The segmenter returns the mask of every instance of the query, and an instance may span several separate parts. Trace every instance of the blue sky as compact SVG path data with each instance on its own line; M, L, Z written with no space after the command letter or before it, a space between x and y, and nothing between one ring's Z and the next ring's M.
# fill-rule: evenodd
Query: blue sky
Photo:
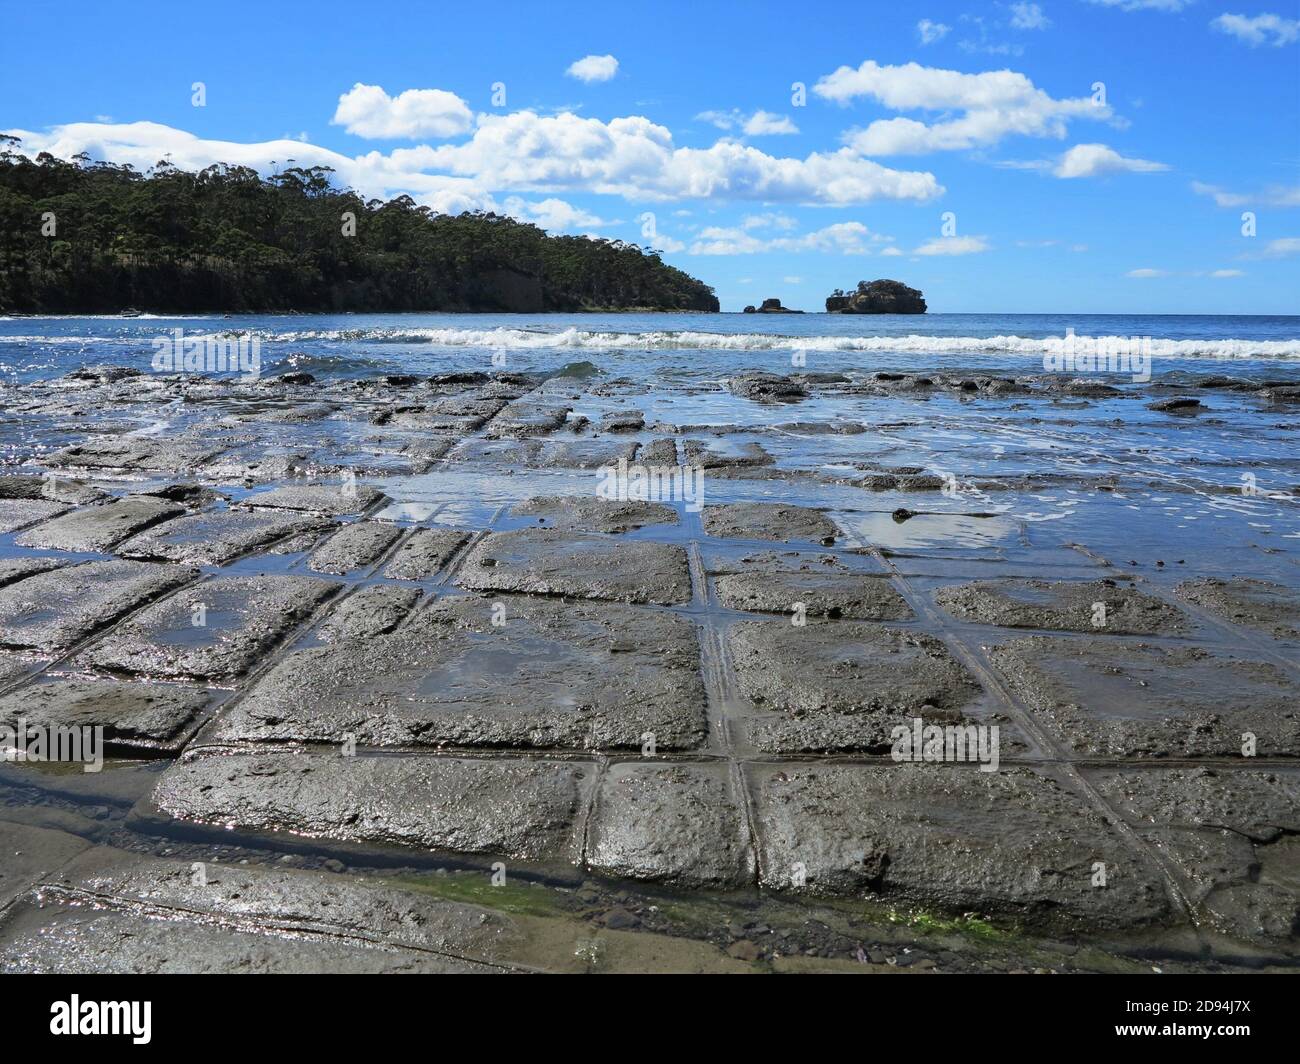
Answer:
M7 59L0 67L0 128L22 136L27 149L110 158L145 168L165 155L191 168L214 162L334 164L342 180L375 197L405 193L442 210L489 207L570 232L599 234L663 248L666 259L716 287L725 311L775 295L794 308L818 309L831 289L889 276L924 289L933 311L1300 313L1300 4L1286 0L1056 0L1037 3L798 4L780 3L487 4L76 4L11 6L6 13ZM1254 214L1254 236L1243 235L1243 211Z

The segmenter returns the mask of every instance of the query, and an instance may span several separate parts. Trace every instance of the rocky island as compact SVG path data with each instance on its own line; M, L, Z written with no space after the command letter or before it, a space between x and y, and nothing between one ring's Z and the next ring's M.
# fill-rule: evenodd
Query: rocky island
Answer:
M837 289L826 301L826 312L831 313L864 314L924 314L927 310L926 301L920 291L890 279L879 279L872 281L860 281L854 291L848 293Z
M762 304L757 309L752 305L745 306L743 312L747 314L752 313L785 314L801 314L805 311L783 307L779 298L769 298L763 300Z

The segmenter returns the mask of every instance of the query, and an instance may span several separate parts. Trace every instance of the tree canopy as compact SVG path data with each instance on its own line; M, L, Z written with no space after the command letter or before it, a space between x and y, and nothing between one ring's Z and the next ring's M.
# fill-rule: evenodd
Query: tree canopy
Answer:
M161 160L149 173L80 156L68 162L43 153L32 160L18 152L14 137L0 137L0 312L113 313L127 307L170 312L232 312L451 311L718 310L713 289L662 261L658 251L615 240L547 234L536 226L492 213L439 214L403 195L390 201L368 200L335 184L330 168L288 166L265 179L251 168L218 164L192 174Z

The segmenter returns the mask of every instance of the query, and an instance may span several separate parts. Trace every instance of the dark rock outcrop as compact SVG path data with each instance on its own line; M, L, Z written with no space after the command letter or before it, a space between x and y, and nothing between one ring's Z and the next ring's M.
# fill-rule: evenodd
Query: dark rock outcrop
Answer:
M827 313L879 314L924 314L928 308L921 292L894 280L879 279L869 282L861 281L854 292L846 293L838 290L825 300Z
M764 300L760 306L756 308L752 305L747 305L744 309L744 313L764 313L795 314L804 313L804 311L786 308L782 305L779 298L769 298Z

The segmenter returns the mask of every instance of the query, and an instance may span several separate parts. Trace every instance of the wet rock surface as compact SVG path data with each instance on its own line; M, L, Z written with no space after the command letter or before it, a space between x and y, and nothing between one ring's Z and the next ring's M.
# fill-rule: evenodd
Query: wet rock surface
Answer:
M36 573L0 589L0 644L50 653L65 650L84 637L113 622L126 613L196 577L198 571L178 566L130 561L111 560L92 562Z
M704 691L699 676L699 651L691 624L668 613L643 613L612 604L550 602L510 596L501 599L457 596L443 598L418 613L398 632L359 644L298 651L271 671L213 733L219 739L343 742L349 733L365 746L427 745L583 748L639 748L650 733L660 749L679 749L697 746L705 731Z
M678 523L677 510L662 503L630 501L619 502L587 497L546 496L533 498L512 508L511 516L535 519L540 526L555 530L612 533L624 533L649 525Z
M1193 646L1164 647L1130 642L1097 646L1096 642L1032 637L992 649L990 657L1034 711L1042 715L1079 755L1133 759L1168 757L1237 757L1241 752L1244 735L1252 736L1259 757L1300 757L1300 687L1275 665L1245 655Z
M0 721L12 725L20 719L43 727L100 727L106 741L118 745L143 749L177 751L210 700L207 693L173 685L70 679L32 685L0 699Z
M330 526L327 522L271 513L223 510L178 517L129 538L118 547L117 553L125 557L178 562L190 565L218 566L277 541L300 535L320 533Z
M254 667L269 649L311 615L312 611L338 588L336 584L313 578L281 576L217 577L141 611L81 655L81 663L111 672L146 676L228 681Z
M688 888L728 889L746 885L754 875L754 861L729 771L726 765L686 765L666 766L621 764L613 767L603 779L588 840L587 863L591 871L622 878L657 881Z
M1220 619L1261 631L1291 642L1300 642L1300 591L1270 582L1251 579L1227 579L1205 578L1180 584L1176 591L1181 598L1208 611Z
M1180 634L1190 629L1189 620L1174 607L1139 590L1135 585L1111 580L1076 583L1060 581L1022 580L977 583L941 588L934 595L938 603L961 620L1008 627L1117 634Z
M525 529L489 534L469 552L456 577L459 586L474 590L524 592L635 603L680 604L691 599L691 587L686 557L680 547L641 540L622 542L612 537Z
M805 507L765 503L741 503L705 507L703 515L704 529L709 536L761 540L792 541L812 541L830 545L840 533L834 522L819 511Z
M306 836L365 844L410 846L422 850L469 856L497 855L540 864L566 861L575 852L574 828L587 775L582 767L559 762L473 760L420 757L347 757L332 753L241 754L194 757L181 761L164 775L150 801L159 812L178 819L261 832L288 830Z
M1044 775L1021 768L986 774L974 769L909 764L878 768L790 768L766 772L759 786L758 813L764 846L759 860L763 881L770 889L836 893L883 892L914 898L946 897L954 908L977 904L981 909L1031 913L1050 895L1048 919L1116 927L1142 925L1163 920L1170 911L1158 870L1132 849L1078 797ZM1094 886L1095 862L1110 869L1105 889Z
M15 394L27 436L5 438L19 472L0 479L0 721L105 728L104 770L0 761L0 964L13 971L1017 970L1294 969L1298 963L1297 697L1294 490L1287 380L1188 377L1171 394L1202 396L1218 436L1147 404L1172 392L1088 376L998 376L982 365L928 368L909 362L859 371L770 374L743 369L691 387L650 387L581 362L561 372L400 374L345 380L299 369L254 383L124 375L112 366ZM680 498L603 498L599 485L620 461L703 472L704 512ZM922 726L971 743L972 757L897 758L897 728ZM1125 436L1096 475L1068 449L1101 431ZM1218 439L1249 431L1249 493L1241 456L1215 455ZM973 755L999 729L997 770Z
M384 575L392 579L425 580L433 576L449 562L454 554L469 538L466 533L448 529L417 528L405 538L385 567Z
M185 512L183 507L155 498L135 496L78 511L54 519L19 536L16 541L19 546L45 548L87 553L104 551L142 529Z

